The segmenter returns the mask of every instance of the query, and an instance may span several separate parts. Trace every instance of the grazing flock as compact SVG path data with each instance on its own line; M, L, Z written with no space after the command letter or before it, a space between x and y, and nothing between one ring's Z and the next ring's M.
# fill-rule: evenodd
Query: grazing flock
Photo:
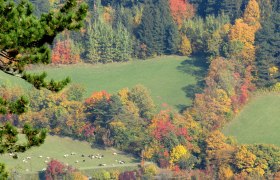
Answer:
M100 154L91 154L87 155L83 154L79 155L75 152L71 152L71 153L62 155L64 158L68 158L70 156L75 157L78 159L73 162L76 163L76 164L81 162L82 163L88 161L90 161L96 159L102 160L100 159L104 158L104 155ZM40 159L42 159L46 164L49 163L52 158L51 158L48 156L38 155L40 156L34 157L29 156L22 159L23 164L24 163L29 163L33 157L34 160L35 158ZM116 164L125 164L125 161L121 160L115 160ZM107 164L101 162L99 165L100 166L107 166ZM117 156L118 154L119 153L113 152L112 155ZM8 154L12 157L16 155L12 153ZM46 169L47 168L43 168L42 171L45 171ZM64 164L67 166L68 166L68 163ZM112 164L112 166L115 166L115 164ZM26 169L26 171L29 171L29 169ZM82 160L77 160L80 159Z

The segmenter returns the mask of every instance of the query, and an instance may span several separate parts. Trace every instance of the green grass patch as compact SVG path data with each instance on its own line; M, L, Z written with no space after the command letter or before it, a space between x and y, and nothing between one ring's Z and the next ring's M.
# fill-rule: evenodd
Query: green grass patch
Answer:
M31 85L22 79L18 77L12 76L7 74L2 71L0 71L0 85L4 85L8 87L12 87L16 86L21 87L26 90L29 90L27 89L32 88L32 85Z
M249 103L245 106L237 117L224 128L223 132L227 135L236 137L239 143L250 144L257 143L274 144L280 146L280 94L278 93L267 93L269 94L257 95L251 99Z
M90 171L91 169L100 168L99 164L107 164L101 167L119 167L136 166L139 160L122 152L112 149L106 149L92 148L89 143L70 139L71 138L62 138L57 136L53 136L49 135L46 140L44 144L39 147L35 147L23 153L18 153L19 159L14 159L7 154L1 155L0 162L5 162L6 166L9 171L16 170L21 173L35 173L42 170L44 168L46 168L47 163L44 161L50 161L51 159L55 159L65 163L79 169ZM92 159L87 156L92 154L95 155L99 154L105 156L100 159L96 158ZM27 163L23 162L23 159L26 159L28 157L32 157ZM125 164L120 164L116 161L120 160L125 161ZM76 153L75 155L71 155L72 151ZM68 157L64 157L65 153L69 155ZM112 154L117 151L117 155ZM76 163L77 159L80 162ZM86 157L82 157L83 154ZM42 156L42 158L39 157ZM49 157L49 159L46 158ZM85 162L82 161L85 160Z
M188 93L192 92L189 88L195 87L197 81L197 77L202 75L196 72L201 70L201 67L194 65L197 59L198 58L192 58L194 59L178 56L166 56L162 57L158 57L153 59L142 61L140 60L123 63L99 64L93 65L89 64L61 65L56 67L50 66L43 66L35 68L35 71L46 71L51 78L58 79L62 79L68 76L72 79L72 83L78 83L82 85L86 88L86 97L90 96L95 91L105 90L110 93L115 93L119 90L125 87L130 88L138 84L142 84L149 89L154 100L158 107L166 103L172 107L179 109L190 105L192 101Z

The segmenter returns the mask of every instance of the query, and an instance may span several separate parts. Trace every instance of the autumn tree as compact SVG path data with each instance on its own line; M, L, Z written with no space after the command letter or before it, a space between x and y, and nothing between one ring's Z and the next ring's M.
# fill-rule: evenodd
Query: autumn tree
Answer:
M56 160L51 160L47 165L46 172L45 176L46 180L52 180L61 178L66 177L67 173L69 175L68 178L70 177L70 173L71 173L75 170L69 166L64 165L63 163Z
M257 31L260 27L260 17L261 13L260 12L260 8L258 2L255 0L250 0L248 3L243 16L244 22L250 25L250 26L254 26L256 29Z
M169 4L171 13L173 19L177 24L180 28L185 19L193 17L195 13L195 9L194 9L193 5L191 5L188 1L182 0L169 0Z
M237 151L235 155L235 158L234 163L237 168L239 172L251 173L252 172L255 165L256 157L254 154L249 151L248 150L245 146L240 146Z
M131 89L128 95L128 99L131 101L138 107L139 111L140 117L144 118L149 119L151 118L155 110L155 105L152 98L151 99L150 93L148 89L142 85L137 85Z
M173 164L178 162L180 158L182 158L184 156L187 158L191 157L190 156L190 154L186 148L182 145L178 145L176 146L171 150L170 159L170 163Z
M242 63L246 66L251 66L254 64L255 58L255 48L254 44L255 38L255 34L258 30L260 27L260 13L258 3L254 0L250 0L247 5L242 19L237 19L231 29L229 33L229 42L231 46L231 48L239 43L241 47L240 47L238 51L231 51L230 56L232 58L236 58L242 61Z
M62 40L58 40L55 44L52 53L51 59L53 64L74 64L79 62L80 60L80 55L76 48L74 43L72 39L68 38L70 39Z
M186 36L182 36L181 44L179 50L181 54L185 56L189 56L192 52L191 42L190 41Z

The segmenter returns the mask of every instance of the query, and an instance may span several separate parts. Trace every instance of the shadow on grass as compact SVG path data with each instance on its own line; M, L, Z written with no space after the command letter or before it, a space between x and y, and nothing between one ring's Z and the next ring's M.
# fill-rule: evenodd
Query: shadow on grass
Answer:
M204 85L205 85L205 81L204 79L207 74L207 71L209 66L207 62L206 57L203 55L196 55L184 61L177 67L177 70L187 74L190 74L195 77L197 83L195 84L191 84L183 87L182 89L185 93L185 96L193 100L195 96L195 94L204 92L203 91ZM176 105L177 109L181 112L190 107L191 106L189 106L182 104L178 104L180 105Z
M186 109L190 108L192 105L179 104L175 106L176 108L179 112L179 113L183 113Z

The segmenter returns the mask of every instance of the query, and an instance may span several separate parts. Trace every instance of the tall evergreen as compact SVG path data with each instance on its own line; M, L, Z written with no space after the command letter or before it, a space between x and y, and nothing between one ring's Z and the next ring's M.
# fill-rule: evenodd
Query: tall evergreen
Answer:
M205 4L204 11L204 16L209 15L218 15L218 13L220 6L220 0L207 0L207 4Z
M90 24L88 28L87 35L88 39L87 48L87 62L94 63L96 63L100 61L100 55L99 49L100 43L98 38L101 36L99 31L98 28L99 27L97 23L101 23L99 21L95 21L93 25Z
M88 47L85 49L88 49L87 54L88 62L95 63L101 62L103 63L107 63L115 61L127 61L131 58L132 50L132 46L130 33L126 29L120 21L114 31L112 26L100 20L97 20L89 27L88 32Z
M137 27L136 35L141 42L142 43L144 43L147 47L147 55L150 56L153 54L154 50L155 43L154 30L153 28L154 24L154 7L152 3L150 1L149 3L145 5L142 16L141 22L138 28Z
M239 18L242 14L242 9L241 11L242 4L242 0L222 0L221 3L219 11L220 14L223 13L229 16L232 21L233 21L237 18Z
M177 26L176 27L175 23L172 23L167 27L166 32L166 37L167 35L166 44L166 53L169 54L174 54L178 53L180 41L180 36Z
M173 42L177 42L179 37L178 29L175 26L177 25L173 21L170 12L169 5L167 0L158 0L154 1L149 1L146 5L144 9L142 17L141 22L137 30L136 35L141 42L147 45L147 52L148 56L155 54L159 55L162 54L169 53L177 51L175 47L178 44L174 44L174 48L170 43ZM169 34L172 32L173 34Z
M194 5L197 11L197 14L201 16L205 16L205 8L207 5L207 0L189 0L190 3Z
M115 50L114 61L127 61L131 59L132 53L132 47L131 36L129 32L127 30L122 23L119 22L117 26L116 30L114 33L114 46Z
M280 74L278 69L277 73L273 74L268 70L273 67L278 67L276 68L280 69L280 30L279 32L280 26L280 13L275 12L267 19L262 23L262 28L256 35L256 43L255 41L257 48L256 57L257 75L258 79L257 80L257 84L260 86L269 86L275 83L280 81Z

